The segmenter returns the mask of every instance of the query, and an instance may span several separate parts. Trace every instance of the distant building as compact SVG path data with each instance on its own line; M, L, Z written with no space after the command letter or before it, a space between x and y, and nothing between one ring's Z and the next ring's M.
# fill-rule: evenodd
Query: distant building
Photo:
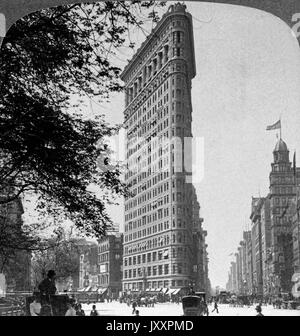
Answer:
M241 250L241 261L242 277L241 282L242 280L241 287L241 291L242 295L247 295L247 250L245 238L245 232L243 233L243 237L244 239L240 242Z
M291 280L293 273L293 249L292 226L292 221L293 211L291 206L294 201L296 195L295 188L294 174L289 157L289 151L285 142L281 138L277 143L273 152L274 162L271 164L272 168L270 175L270 200L271 222L271 250L272 256L270 269L271 273L270 277L273 284L273 294L278 294L281 292L291 292Z
M204 230L202 226L203 220L200 216L200 205L197 199L195 188L193 187L193 199L192 203L193 213L193 252L192 256L193 260L193 264L192 283L194 290L199 291L203 291L209 294L208 281L208 267L207 246L206 242L207 231Z
M232 276L232 292L236 294L238 294L238 287L237 282L238 284L237 277L237 263L235 262L231 262Z
M119 233L111 233L98 240L98 285L102 295L103 294L106 293L109 297L114 298L118 298L119 294L122 290L122 267L123 245L123 234Z
M251 231L252 237L252 252L253 274L253 294L259 296L263 296L263 275L262 252L262 246L261 213L261 209L264 202L264 198L252 198L252 209L250 218L252 221L252 227Z
M98 245L95 243L86 241L85 239L77 241L77 245L80 251L79 256L79 275L78 282L76 278L74 278L73 290L80 289L80 290L85 289L85 291L89 291L93 290L96 291L98 286Z
M250 218L252 222L251 231L244 232L244 238L241 247L247 250L246 258L242 257L242 271L246 276L246 286L248 295L263 296L267 298L277 296L283 293L291 293L293 282L299 275L300 271L300 245L299 241L300 235L300 168L297 168L295 160L293 166L289 159L289 151L285 142L281 139L279 139L273 152L273 161L271 164L272 169L269 176L270 182L270 188L269 193L266 197L252 198L252 205ZM236 257L235 267L231 266L229 275L228 286L232 288L236 287L240 292L240 254L237 252ZM237 283L235 287L234 268L236 268L236 279ZM296 210L298 207L299 213Z
M240 289L241 279L240 262L240 257L238 252L236 252L235 255L236 274L236 294L239 294L240 296Z
M251 231L245 231L244 233L244 237L246 253L246 294L248 295L252 295L253 291L253 265L252 242Z
M228 292L232 292L232 271L230 267L230 271L228 273L228 280L226 284L226 291Z
M3 249L2 253L0 253L0 267L3 268L3 273L5 274L7 287L7 291L31 291L31 251L19 250L13 247L11 249L8 247ZM16 239L16 246L18 240L22 241L22 227L23 223L22 216L24 212L22 202L20 198L18 198L8 203L0 204L0 225L2 237L0 239L6 239L4 234L9 234L10 231ZM1 199L7 198L7 193L2 191ZM8 231L11 226L12 230Z
M266 297L271 295L271 284L270 279L271 269L270 265L271 257L271 228L270 199L269 194L264 200L261 209L261 238L262 260L263 286L263 295Z
M300 274L300 168L296 169L295 183L296 189L296 198L294 204L294 214L292 219L293 251L293 264L294 274Z

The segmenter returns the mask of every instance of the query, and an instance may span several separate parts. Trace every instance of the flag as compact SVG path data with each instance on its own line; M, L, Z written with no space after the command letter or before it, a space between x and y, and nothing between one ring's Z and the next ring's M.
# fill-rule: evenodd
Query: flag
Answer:
M269 130L281 129L281 120L278 120L275 124L268 126L267 126L266 130L270 131Z

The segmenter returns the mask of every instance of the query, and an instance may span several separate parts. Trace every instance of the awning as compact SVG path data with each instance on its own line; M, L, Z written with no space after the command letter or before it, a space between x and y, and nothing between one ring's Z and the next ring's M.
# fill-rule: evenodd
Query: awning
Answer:
M90 290L91 288L91 286L89 286L85 288L84 291L86 292Z
M168 288L163 288L162 291L163 294L166 294L168 290Z
M151 288L147 288L146 291L151 291Z
M83 288L79 289L76 291L81 292L85 291L85 288Z
M173 294L173 292L177 289L171 288L170 288L168 292L169 295Z
M178 289L169 289L169 290L168 294L173 295L174 295L178 294L181 289L182 288Z
M90 290L93 292L97 292L98 288L96 287L94 287Z

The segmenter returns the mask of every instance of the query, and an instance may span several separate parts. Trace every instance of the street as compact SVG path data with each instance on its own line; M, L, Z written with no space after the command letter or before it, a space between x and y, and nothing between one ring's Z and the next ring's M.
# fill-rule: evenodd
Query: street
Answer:
M182 316L183 314L182 308L181 304L167 303L159 303L152 307L138 307L141 316ZM132 308L127 306L128 305L124 303L114 302L107 303L96 303L97 310L100 316L132 316ZM219 314L215 312L211 313L213 307L211 304L209 307L210 316L256 316L255 305L249 307L230 307L226 304L219 304ZM262 306L262 313L266 316L300 316L300 310L296 310L276 309L269 305L270 306ZM82 304L82 307L87 315L89 315L93 304Z

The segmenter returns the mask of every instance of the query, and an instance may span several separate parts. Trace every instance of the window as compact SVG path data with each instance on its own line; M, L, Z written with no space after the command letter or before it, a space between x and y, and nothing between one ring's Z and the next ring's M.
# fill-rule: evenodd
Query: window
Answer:
M164 252L160 251L158 253L158 259L159 261L163 259L162 258L163 253Z
M156 257L157 253L155 252L153 252L152 257L152 261L156 261Z

